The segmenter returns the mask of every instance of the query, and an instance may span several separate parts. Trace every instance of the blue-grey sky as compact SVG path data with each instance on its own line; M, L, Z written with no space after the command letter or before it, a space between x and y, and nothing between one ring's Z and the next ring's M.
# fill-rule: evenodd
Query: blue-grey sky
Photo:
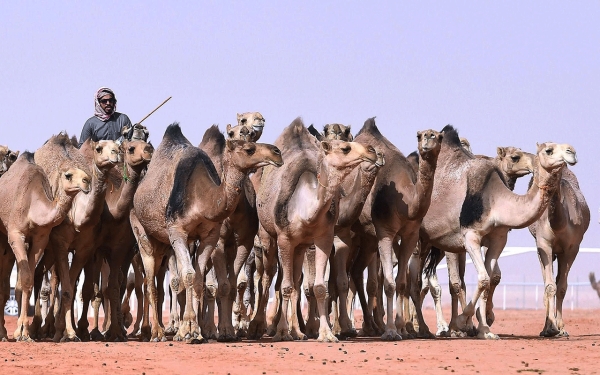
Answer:
M208 125L234 123L237 112L260 111L267 120L263 142L272 142L297 115L318 127L331 122L350 124L356 132L368 117L377 116L377 125L406 155L416 149L416 131L431 128L439 130L450 122L470 141L475 154L495 155L497 146L517 146L533 153L537 142L550 141L573 144L581 161L573 167L592 211L592 223L582 246L599 247L598 209L600 205L597 148L600 88L600 2L512 1L495 2L457 1L382 2L328 1L282 2L278 1L80 2L2 2L0 17L0 113L4 113L0 143L18 150L35 150L51 135L63 130L79 136L84 121L93 115L93 94L101 85L113 88L118 99L118 111L126 113L135 123L170 95L174 98L145 122L156 146L169 122L179 121L186 136L197 145ZM510 233L508 245L533 246L533 240L526 229Z

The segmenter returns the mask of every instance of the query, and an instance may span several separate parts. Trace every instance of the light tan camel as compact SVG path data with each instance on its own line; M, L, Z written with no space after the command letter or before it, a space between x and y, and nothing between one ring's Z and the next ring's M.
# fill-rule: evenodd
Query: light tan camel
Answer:
M409 274L411 278L411 285L419 286L420 280L416 279L421 269L426 268L426 277L421 288L421 305L426 294L430 289L435 304L437 327L436 336L447 336L451 334L443 317L441 303L441 288L438 283L435 268L445 256L437 248L430 252L427 248L413 254L409 266ZM527 153L516 147L510 146L506 147L497 147L497 156L493 158L482 155L476 155L476 157L492 161L496 166L502 175L507 187L512 191L518 179L533 172L534 168L534 155ZM465 254L447 253L447 259L449 285L460 285L460 288L451 288L452 304L452 321L458 317L458 300L462 307L466 307L466 285L464 281L464 275L466 258ZM460 143L463 148L469 151L465 146L469 142L464 138L460 137ZM425 256L429 254L437 254L429 259L430 263L426 265ZM406 329L411 333L415 332L408 324ZM472 322L468 322L468 330L471 329ZM411 163L415 169L417 166Z
M221 179L206 153L195 147L184 137L178 124L168 126L162 141L153 156L153 160L134 197L134 206L130 216L133 230L140 248L146 276L147 300L152 306L154 322L150 333L147 314L144 315L142 335L154 341L165 340L162 322L156 320L158 309L154 277L170 245L174 249L180 274L186 290L186 302L184 316L174 340L195 339L202 341L193 307L194 292L202 305L204 278L207 264L217 243L222 221L231 214L238 203L244 177L253 169L267 165L279 166L283 164L280 151L272 145L226 140L223 160L223 174ZM195 271L190 257L189 244L199 239L200 243L195 255L196 263Z
M406 280L408 261L419 239L419 227L431 201L431 194L438 155L441 147L442 135L434 130L421 131L417 133L418 147L420 156L418 173L415 173L404 155L388 140L380 133L372 118L356 137L357 141L368 142L386 155L386 163L378 174L359 221L352 228L360 241L360 251L357 259L352 267L352 273L358 294L362 293L362 273L379 249L384 279L384 288L387 299L387 319L385 331L381 337L384 340L399 340L405 331L404 315L401 302L407 284ZM372 318L363 304L364 323L363 330L372 328ZM431 334L424 322L420 326L420 337L430 337ZM394 253L398 260L398 275L395 281L393 275L393 259ZM398 294L398 307L394 320L394 296ZM362 296L361 303L366 302ZM397 239L401 239L400 246Z
M105 322L115 323L110 324L105 339L109 341L126 341L122 319L119 275L128 270L133 254L135 242L129 219L129 213L133 203L133 198L143 172L150 161L154 150L152 145L142 140L124 141L120 145L120 152L123 160L116 164L108 173L108 183L109 187L105 197L105 204L102 213L102 225L96 241L100 246L96 255L98 261L94 263L92 259L88 262L97 268L101 267L104 259L108 267L109 273L103 272L103 285L107 288L102 290L105 306ZM80 337L87 334L88 321L87 316L87 308L93 295L94 287L98 288L98 269L86 275L83 292L84 296L84 307L82 316L78 324L78 333ZM100 333L97 326L97 320L99 303L94 306L95 314L94 326L91 333L96 340L104 338Z
M319 341L337 341L328 324L326 316L324 273L333 243L334 229L339 211L340 184L349 173L363 161L377 162L376 149L354 142L332 141L318 142L306 129L301 119L297 118L284 130L274 144L286 147L283 151L287 166L279 170L269 167L264 168L261 177L262 181L257 194L257 208L260 222L259 235L262 243L266 248L263 258L266 274L263 278L262 293L256 315L250 325L249 332L250 337L261 337L265 329L265 309L275 256L279 254L283 278L281 287L282 295L281 312L276 334L272 340L278 341L304 338L304 334L299 329L296 306L299 295L301 273L305 250L312 245L316 245L316 271L314 288L320 315ZM292 316L288 325L288 310Z
M14 152L10 150L7 146L0 145L0 177L9 170L10 166L16 161L19 154L19 151Z
M436 172L441 178L435 178L432 203L423 221L421 228L421 238L424 246L432 245L446 252L459 253L468 252L478 273L478 285L472 299L457 320L456 328L465 331L467 321L475 314L475 304L479 301L480 318L477 338L497 340L498 336L491 332L489 327L494 320L492 299L495 286L499 284L500 276L497 261L505 245L508 232L511 228L523 228L535 222L543 213L560 180L560 173L566 164L575 162L575 150L567 145L544 144L539 146L537 152L539 163L535 167L533 185L524 196L515 194L506 186L497 167L488 160L477 158L462 149L456 130L451 126L446 126L443 130L444 138ZM485 259L482 253L482 246L487 248ZM411 294L419 289L413 288Z
M74 196L81 192L87 194L90 189L90 176L80 169L72 167L72 163L65 161L60 165L54 175L46 176L41 167L34 163L33 153L25 152L4 175L0 180L0 231L7 237L16 259L18 274L18 285L21 290L20 312L16 330L13 336L17 341L32 341L29 332L29 322L27 316L27 309L33 286L33 272L47 245L52 228L60 224L71 208ZM51 188L49 179L57 181L55 189Z
M331 261L330 279L328 291L332 301L332 308L334 316L334 333L341 338L353 337L357 335L350 316L353 311L347 307L352 305L352 298L348 297L349 287L349 271L356 254L357 247L352 245L353 234L350 228L358 219L380 168L385 162L383 153L377 152L378 159L376 163L364 162L345 177L341 185L342 192L339 203L339 216L335 226L334 249ZM320 140L331 140L336 139L344 141L350 141L354 139L349 126L338 124L326 124L322 134L317 132L311 125L308 130ZM313 334L312 326L315 321L310 313L306 333L310 338ZM307 297L310 301L314 300L314 294ZM365 126L369 126L370 119L365 122ZM318 336L318 323L315 332ZM309 308L309 312L317 310Z
M77 162L77 167L86 171L91 170L92 180L90 193L85 195L79 194L75 197L71 210L63 222L52 230L48 247L42 262L37 266L49 269L52 265L56 264L61 286L61 305L55 322L56 332L53 341L80 341L76 334L73 324L72 304L75 291L75 282L83 267L95 252L98 246L96 239L100 230L101 216L104 206L109 172L118 161L119 153L118 145L113 141L103 140L95 143L89 139L84 142L79 150L74 147L65 133L50 138L45 144L36 151L35 156L36 164L39 164L47 175L52 175L57 169L57 163L67 159ZM69 269L68 255L70 251L75 252ZM57 186L51 181L53 189Z
M563 301L568 289L567 281L569 271L578 253L581 242L590 222L590 211L574 173L568 167L564 167L560 178L560 182L554 192L546 209L542 215L536 222L528 227L535 240L545 286L544 303L546 311L545 324L539 336L569 336L564 327L562 309ZM570 146L545 143L537 147L555 153L567 153ZM556 281L554 280L553 259L557 259L557 266Z

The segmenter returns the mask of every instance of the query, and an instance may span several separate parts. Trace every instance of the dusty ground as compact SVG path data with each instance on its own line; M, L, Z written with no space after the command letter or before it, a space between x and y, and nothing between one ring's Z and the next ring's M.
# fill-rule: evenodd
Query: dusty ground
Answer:
M600 310L585 310L565 311L567 329L571 336L567 338L549 339L537 337L543 322L543 310L502 311L498 310L493 330L503 338L498 341L483 341L472 339L407 340L399 342L383 342L372 339L359 339L332 344L323 344L313 341L274 343L269 339L226 344L214 342L201 345L190 345L177 342L155 343L142 343L135 341L124 343L78 343L56 344L50 342L36 343L0 343L0 366L3 374L40 373L49 374L80 373L93 374L116 373L138 374L175 373L239 374L312 373L323 370L333 374L370 373L378 372L412 374L447 374L453 372L460 374L480 373L485 374L600 374ZM426 319L431 328L435 327L433 311L426 310ZM13 332L16 322L14 318L8 318L6 326L9 332Z

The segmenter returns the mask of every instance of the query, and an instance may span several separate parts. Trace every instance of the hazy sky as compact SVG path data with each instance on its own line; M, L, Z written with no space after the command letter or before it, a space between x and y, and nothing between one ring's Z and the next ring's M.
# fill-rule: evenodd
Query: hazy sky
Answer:
M599 247L598 212L600 201L596 139L600 117L600 2L504 1L495 3L470 1L404 2L305 1L296 3L275 1L154 2L22 2L2 1L0 17L0 113L4 113L0 143L18 150L36 150L48 137L62 130L78 136L85 121L93 114L93 93L101 86L109 86L117 93L118 109L137 121L170 95L174 98L145 122L157 146L168 123L179 121L186 136L196 145L209 125L235 123L237 112L260 111L267 120L263 142L272 142L297 115L318 127L331 122L350 124L356 133L368 117L377 116L377 125L406 155L416 149L416 131L431 128L439 130L450 122L469 140L475 153L495 155L497 146L517 146L534 153L536 142L552 141L574 145L580 161L574 168L592 212L592 222L582 246ZM533 240L526 229L509 234L509 245L533 246Z

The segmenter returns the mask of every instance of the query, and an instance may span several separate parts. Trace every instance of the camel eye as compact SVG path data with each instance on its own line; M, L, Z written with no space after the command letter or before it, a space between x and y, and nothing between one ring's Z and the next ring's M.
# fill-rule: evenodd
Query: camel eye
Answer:
M341 148L341 149L344 154L348 154L351 150L351 147L349 146L345 146Z
M512 156L511 159L514 163L517 163L520 159L520 157L518 156Z
M129 154L133 154L135 150L135 147L131 146L133 147L129 147L128 150Z
M545 151L547 155L552 155L553 151L553 149L551 148L547 148Z
M65 178L69 181L73 180L72 179L73 174L71 173L65 173Z
M255 147L248 147L250 148L246 148L245 150L248 155L253 155L255 153L256 149Z
M243 119L240 121L242 122L240 123L245 125L247 123L247 119Z
M96 152L100 154L102 151L102 147L98 146L97 148L96 146Z
M88 178L84 178L83 180L82 178L83 183L87 184L91 183L90 182Z
M233 131L229 131L231 132L228 132L228 136L231 138L235 137L234 136L234 132Z

